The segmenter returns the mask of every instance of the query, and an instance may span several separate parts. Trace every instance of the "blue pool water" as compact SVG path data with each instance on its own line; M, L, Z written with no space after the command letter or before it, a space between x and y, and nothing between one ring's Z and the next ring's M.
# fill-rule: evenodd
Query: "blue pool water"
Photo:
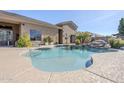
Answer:
M32 61L32 65L36 68L43 71L53 72L57 72L70 71L77 70L83 68L89 67L92 63L91 60L91 56L95 53L99 53L104 52L109 50L91 49L82 48L80 49L73 49L65 47L55 47L57 48L53 48L49 49L49 48L33 50L30 50L30 54L29 52L28 55L31 59Z

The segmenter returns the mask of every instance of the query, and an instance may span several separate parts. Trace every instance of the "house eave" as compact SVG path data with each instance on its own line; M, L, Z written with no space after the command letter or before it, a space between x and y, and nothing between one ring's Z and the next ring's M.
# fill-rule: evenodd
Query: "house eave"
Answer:
M67 25L73 29L75 32L77 30L78 26L72 21L64 21L66 22L62 22L57 24L56 25L61 27L65 25Z
M58 29L58 26L45 22L31 18L17 14L4 11L1 11L0 9L0 17L1 21L4 20L4 21L8 21L13 22L18 24L23 23L36 24L34 25L44 26L52 28L54 28ZM6 19L5 17L6 15Z

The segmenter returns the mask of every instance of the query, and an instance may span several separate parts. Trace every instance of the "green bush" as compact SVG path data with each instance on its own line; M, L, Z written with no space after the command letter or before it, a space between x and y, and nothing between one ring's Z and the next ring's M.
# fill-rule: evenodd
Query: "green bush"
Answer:
M124 40L120 40L119 43L120 43L120 47L124 46Z
M79 45L80 44L80 40L78 39L76 39L75 42L76 45Z
M32 46L29 35L28 34L24 34L23 38L24 36L24 43L25 47L31 47Z
M124 40L117 38L110 38L109 40L109 44L110 44L112 48L119 48L123 46L124 46Z
M20 36L18 41L17 42L17 47L31 47L32 46L29 35L27 33L22 36Z
M18 41L17 42L17 47L24 47L24 38L20 36Z

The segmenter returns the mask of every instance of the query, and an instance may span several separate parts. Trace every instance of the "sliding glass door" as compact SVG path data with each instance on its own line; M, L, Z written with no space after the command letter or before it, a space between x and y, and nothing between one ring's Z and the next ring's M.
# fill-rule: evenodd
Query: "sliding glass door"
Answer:
M9 46L11 43L13 39L13 31L9 29L0 29L0 46Z

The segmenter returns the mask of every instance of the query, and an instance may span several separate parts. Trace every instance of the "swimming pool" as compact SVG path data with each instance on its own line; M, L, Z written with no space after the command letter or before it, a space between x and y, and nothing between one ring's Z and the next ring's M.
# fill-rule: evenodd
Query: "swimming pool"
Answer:
M56 47L54 48L41 48L34 50L30 50L30 54L29 52L28 55L31 59L32 63L33 66L38 69L43 71L54 72L58 72L69 71L78 70L82 68L86 68L90 66L91 64L92 66L91 56L95 53L100 53L108 51L109 50L104 49L100 49L84 48L80 48L76 49L78 48L66 47Z

